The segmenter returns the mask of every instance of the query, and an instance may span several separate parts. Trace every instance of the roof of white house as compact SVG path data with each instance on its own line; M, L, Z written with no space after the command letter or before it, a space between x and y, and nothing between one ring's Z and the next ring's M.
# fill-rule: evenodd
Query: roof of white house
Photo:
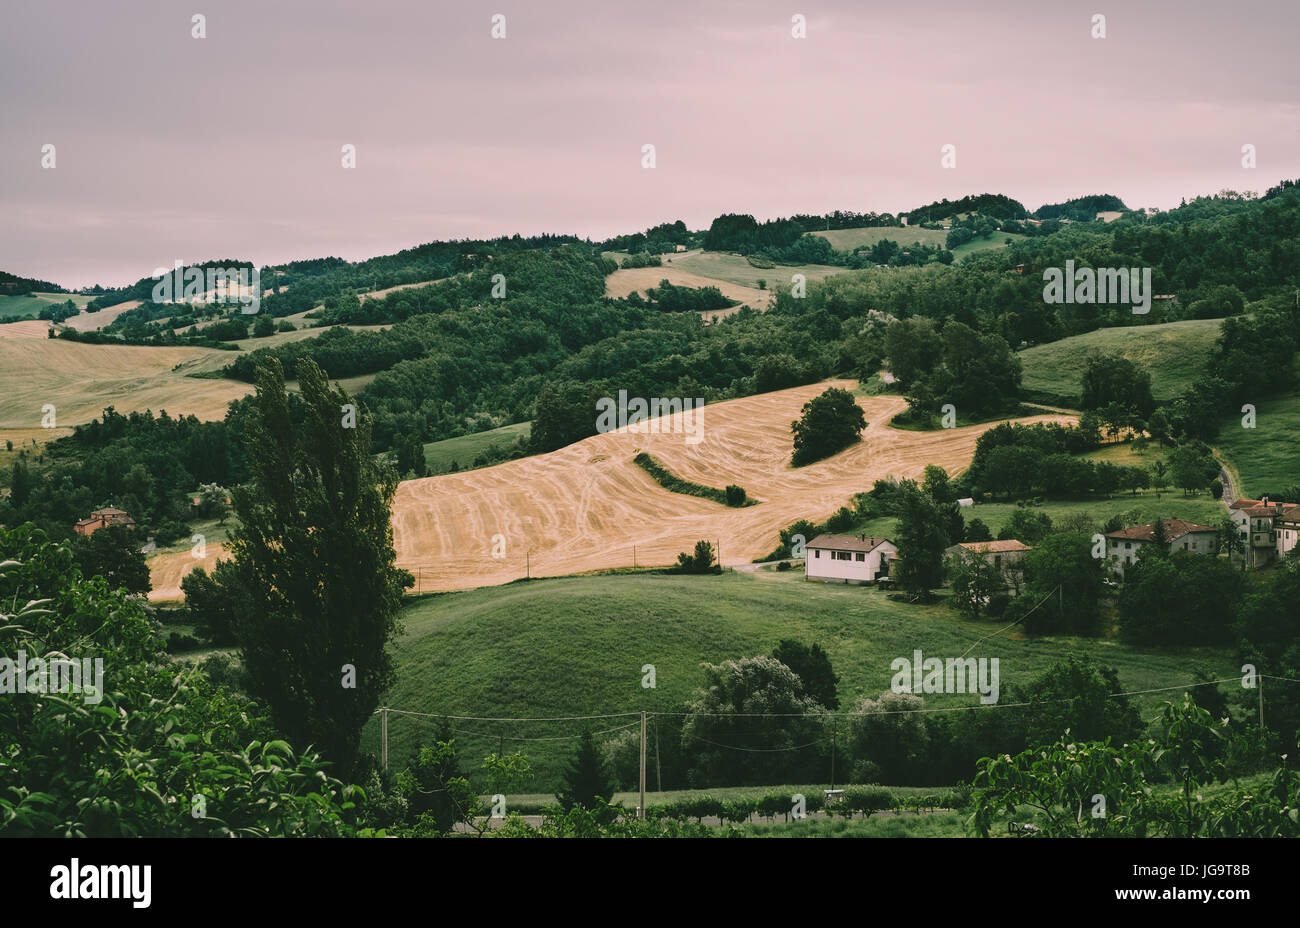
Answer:
M1163 523L1166 541L1171 542L1189 533L1212 533L1217 534L1218 530L1213 527L1189 522L1177 519L1168 518L1159 520ZM1116 539L1149 542L1154 540L1155 528L1154 523L1133 526L1119 531L1108 533L1106 537Z
M889 540L882 538L867 538L863 536L857 536L825 533L818 536L804 546L808 548L862 552L869 552Z
M961 543L952 547L958 547L981 554L992 553L999 553L1023 551L1028 551L1032 549L1018 540L1012 539L1001 539L997 540Z

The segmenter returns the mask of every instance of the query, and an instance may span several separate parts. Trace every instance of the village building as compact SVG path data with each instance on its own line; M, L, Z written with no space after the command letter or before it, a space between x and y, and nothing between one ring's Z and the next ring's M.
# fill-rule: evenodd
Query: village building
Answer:
M1002 572L1017 568L1021 565L1031 548L1018 540L1011 539L961 543L948 547L945 551L946 556L951 557L967 551L982 555L986 561Z
M1278 523L1285 518L1300 515L1300 505L1294 503L1276 502L1265 496L1258 500L1238 499L1229 505L1229 516L1241 534L1245 552L1244 556L1247 567L1257 567L1268 563L1276 557L1284 556L1295 544L1294 537L1286 547L1285 535L1280 535ZM1290 530L1294 533L1294 524Z
M821 534L805 545L805 580L859 584L871 583L889 575L890 561L897 556L897 547L886 539L851 535Z
M125 511L109 507L93 511L89 518L78 521L74 526L76 532L83 535L89 535L101 528L113 525L123 525L129 528L135 528L135 522Z
M1167 549L1171 553L1186 551L1214 556L1218 553L1218 529L1208 526L1177 519L1168 518L1160 520L1164 535ZM1138 554L1144 546L1154 543L1156 534L1155 523L1147 523L1106 534L1106 555L1113 569L1122 577L1127 566L1136 562Z
M1276 538L1276 550L1278 558L1284 558L1294 551L1300 539L1300 505L1276 519L1274 523Z

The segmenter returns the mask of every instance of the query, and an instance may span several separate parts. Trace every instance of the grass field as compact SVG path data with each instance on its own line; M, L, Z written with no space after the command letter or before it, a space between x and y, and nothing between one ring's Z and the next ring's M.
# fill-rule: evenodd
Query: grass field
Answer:
M1228 512L1222 504L1207 493L1185 498L1180 490L1167 490L1158 495L1153 489L1134 494L1117 494L1109 498L1099 497L1081 500L1049 500L1031 507L1031 511L1044 513L1056 523L1073 516L1087 515L1098 529L1113 516L1119 516L1128 524L1143 524L1159 518L1176 518L1217 527ZM1019 507L1015 502L980 503L961 511L967 523L978 517L996 537ZM854 531L878 537L896 537L898 523L891 516L863 521Z
M508 425L495 429L424 444L425 459L431 473L439 474L448 472L453 461L463 470L470 468L474 459L493 445L509 446L518 438L528 439L531 431L531 421Z
M1132 442L1120 442L1106 445L1082 456L1092 460L1109 462L1116 465L1149 468L1157 461L1166 459L1169 449L1161 447L1158 442L1149 441L1145 449L1139 451Z
M1288 487L1300 484L1300 393L1264 399L1256 405L1256 428L1250 429L1242 428L1240 414L1226 418L1215 448L1229 460L1240 477L1243 486L1238 489L1238 495L1255 499L1259 492L1282 492Z
M0 296L0 321L26 316L37 317L42 310L65 303L70 299L79 307L83 308L93 297L75 294L33 293L25 296Z
M806 233L827 239L836 251L850 253L860 248L869 248L886 239L892 240L905 248L911 244L917 243L933 247L943 247L948 234L948 230L933 230L916 227L899 227L893 226L814 231Z
M846 273L847 268L817 264L790 266L778 265L772 268L756 268L749 264L745 257L729 253L692 251L664 257L665 267L677 268L703 277L757 289L760 280L766 281L768 291L790 283L792 275L798 273L803 274L809 283L837 274Z
M1087 354L1093 350L1120 354L1151 375L1153 396L1159 401L1171 399L1204 373L1205 365L1221 326L1221 319L1185 321L1152 325L1102 329L1026 349L1019 354L1023 364L1023 388L1036 398L1050 398L1064 405L1077 405Z
M969 814L965 812L946 811L926 814L894 813L875 814L864 818L812 818L786 823L779 820L773 823L757 822L736 826L736 830L746 837L777 838L820 838L837 837L878 838L967 837L966 824ZM1019 816L1020 821L1032 821L1032 815Z
M927 654L957 656L1000 628L996 623L966 621L944 605L911 606L895 603L874 588L805 583L800 574L729 572L719 576L630 575L562 578L428 597L413 603L403 611L404 634L396 646L397 683L384 701L393 709L474 717L451 722L466 773L499 748L524 751L539 776L528 792L552 791L584 724L602 733L638 722L636 715L579 722L498 723L487 719L602 715L675 710L703 684L699 664L768 653L783 637L818 643L827 651L840 678L840 702L850 709L859 695L877 695L891 686L890 662L919 648ZM1000 657L1002 686L1025 682L1068 654L1091 655L1116 668L1126 691L1175 686L1190 679L1198 663L1226 676L1235 671L1229 653L1210 650L1170 652L1132 647L1102 639L998 637L978 645L972 653ZM434 736L436 720L390 714L390 764L403 764L417 744ZM928 706L971 704L969 696L925 696ZM379 726L377 718L366 727L362 746L378 753ZM656 666L657 688L642 689L642 666ZM1141 697L1148 712L1158 704L1154 697Z
M934 230L917 227L871 227L863 228L817 231L806 233L827 239L836 251L850 253L860 248L871 247L886 239L894 241L905 249L912 244L921 244L933 247L944 247L949 232L945 230ZM970 255L1005 247L1007 239L1022 241L1026 239L1024 235L996 232L987 239L977 239L952 249L958 260Z

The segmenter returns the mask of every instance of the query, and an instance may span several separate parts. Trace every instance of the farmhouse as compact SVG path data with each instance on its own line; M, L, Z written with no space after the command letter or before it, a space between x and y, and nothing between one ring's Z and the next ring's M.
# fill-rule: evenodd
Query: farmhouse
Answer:
M821 534L805 545L805 580L859 584L870 583L889 575L889 563L897 554L897 547L886 539L847 535Z
M1257 500L1239 499L1229 505L1229 516L1242 536L1247 567L1257 567L1269 562L1276 556L1284 556L1295 544L1294 534L1295 526L1291 527L1292 538L1289 545L1286 544L1285 528L1279 531L1279 522L1285 518L1293 518L1300 514L1300 504L1273 501L1265 496Z
M1159 520L1168 552L1187 551L1203 554L1214 555L1218 553L1218 530L1214 527L1192 523L1177 519L1168 518ZM1147 523L1107 534L1107 557L1115 571L1122 577L1127 566L1135 563L1142 546L1154 543L1156 539L1156 523Z
M74 526L76 532L83 535L89 535L100 528L112 525L123 525L129 528L134 528L135 524L133 519L125 511L109 507L93 511L89 518L78 521Z
M1020 565L1031 548L1014 538L990 541L962 543L948 547L944 553L949 557L968 551L983 555L985 560L1001 571L1007 571Z

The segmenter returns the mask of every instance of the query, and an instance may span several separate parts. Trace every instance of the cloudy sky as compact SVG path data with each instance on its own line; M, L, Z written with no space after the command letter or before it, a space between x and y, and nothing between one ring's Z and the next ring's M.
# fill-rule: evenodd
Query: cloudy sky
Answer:
M74 286L125 284L177 260L235 257L266 263L327 255L358 259L437 239L554 232L601 238L680 218L698 229L722 212L749 212L760 218L837 209L901 211L938 198L999 191L1034 207L1087 193L1117 193L1131 206L1174 206L1183 197L1229 189L1258 191L1300 172L1299 4L1293 1L1080 2L664 0L655 4L553 0L307 2L303 0L44 0L0 7L0 269ZM1256 145L1257 169L1242 169L1241 147ZM944 144L956 145L956 169L939 165ZM491 38L493 13L505 15L506 39ZM791 38L793 15L806 17L807 39ZM343 145L356 145L357 168L341 167ZM56 168L42 169L42 145L55 145ZM194 13L206 16L206 38L191 37ZM1094 13L1105 14L1106 38L1092 38ZM641 168L644 144L656 147L655 169Z

